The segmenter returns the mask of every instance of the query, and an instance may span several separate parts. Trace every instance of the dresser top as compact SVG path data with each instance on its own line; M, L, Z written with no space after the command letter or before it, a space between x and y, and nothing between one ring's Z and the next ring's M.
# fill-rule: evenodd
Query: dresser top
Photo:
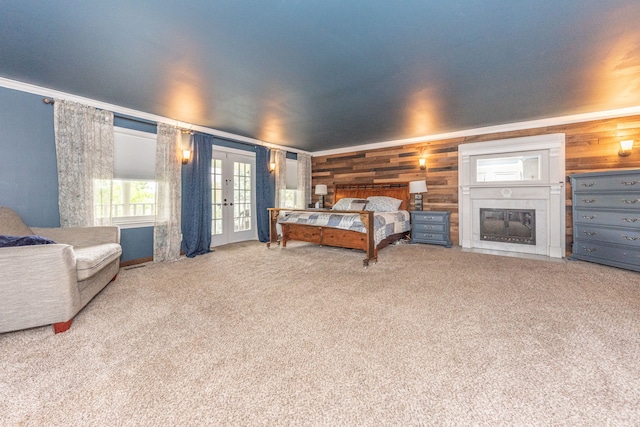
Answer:
M595 177L608 176L624 175L633 174L640 174L640 169L635 168L633 169L618 169L602 171L570 174L569 175L570 178Z

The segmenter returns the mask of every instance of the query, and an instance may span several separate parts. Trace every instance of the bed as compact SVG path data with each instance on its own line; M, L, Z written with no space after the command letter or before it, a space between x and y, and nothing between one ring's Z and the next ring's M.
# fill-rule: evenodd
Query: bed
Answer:
M408 210L410 197L408 183L377 183L375 184L336 184L334 188L334 199L336 203L343 199L366 199L371 196L390 197L402 201L396 212L375 212L367 210L316 209L302 210L279 208L270 208L270 241L266 244L269 248L273 242L285 247L288 240L309 242L327 246L363 250L366 256L363 262L365 268L372 262L377 262L378 250L407 236L410 230L410 219ZM278 224L281 228L280 236L277 231Z

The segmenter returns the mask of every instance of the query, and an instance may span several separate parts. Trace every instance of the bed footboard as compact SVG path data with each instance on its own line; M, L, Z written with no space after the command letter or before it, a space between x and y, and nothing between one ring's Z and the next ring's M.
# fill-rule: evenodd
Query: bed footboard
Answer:
M360 218L366 229L366 233L323 226L319 226L303 224L297 224L281 223L282 234L278 240L276 225L280 211L293 211L290 209L270 208L270 240L267 244L267 248L273 243L282 244L282 247L286 247L287 241L292 240L301 241L328 246L363 250L367 256L362 262L366 269L370 261L377 262L377 249L375 245L374 228L374 212L360 212ZM336 210L331 213L338 213Z

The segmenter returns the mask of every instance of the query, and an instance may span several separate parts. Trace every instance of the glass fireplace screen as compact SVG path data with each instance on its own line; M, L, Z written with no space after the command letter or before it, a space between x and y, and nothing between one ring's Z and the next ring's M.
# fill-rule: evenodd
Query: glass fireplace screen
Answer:
M480 238L481 240L520 244L536 245L535 238L536 234L535 229L535 210L521 209L500 209L480 208Z

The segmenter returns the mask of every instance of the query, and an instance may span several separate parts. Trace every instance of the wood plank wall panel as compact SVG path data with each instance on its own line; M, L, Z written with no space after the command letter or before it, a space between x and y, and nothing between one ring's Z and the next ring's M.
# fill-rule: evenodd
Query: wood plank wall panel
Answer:
M459 244L458 233L459 228L458 209L458 144L554 133L566 133L566 166L567 174L582 172L615 169L640 168L640 115L576 123L564 125L425 142L393 147L316 157L312 157L312 185L327 184L329 192L324 201L330 207L333 203L333 186L337 183L405 182L426 179L428 190L424 198L424 209L451 212L451 238L454 244ZM567 246L569 251L572 240L571 190L568 182L566 186L567 202ZM633 153L627 157L618 157L619 141L634 138L635 144ZM423 155L427 160L427 171L420 171L418 161Z

